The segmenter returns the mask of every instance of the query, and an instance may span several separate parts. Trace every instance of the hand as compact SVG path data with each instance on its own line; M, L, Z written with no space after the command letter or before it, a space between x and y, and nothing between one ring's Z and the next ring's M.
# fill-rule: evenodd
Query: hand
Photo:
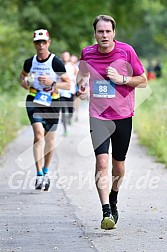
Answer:
M119 85L123 85L123 76L119 74L118 73L116 69L112 67L107 67L106 70L106 75L110 80Z
M27 83L28 77L26 76L22 76L21 79L21 85L24 89L28 89L29 87L28 81Z
M39 81L41 85L50 86L51 86L51 85L53 82L53 80L49 79L48 75L43 74L43 75L38 77L38 81Z
M31 87L33 82L34 82L35 77L33 73L29 74L27 74L29 75L25 77L24 80L26 81L27 85L27 87Z
M81 86L78 91L77 96L79 96L80 99L83 100L87 99L88 95L88 90L87 90L85 85L81 85Z

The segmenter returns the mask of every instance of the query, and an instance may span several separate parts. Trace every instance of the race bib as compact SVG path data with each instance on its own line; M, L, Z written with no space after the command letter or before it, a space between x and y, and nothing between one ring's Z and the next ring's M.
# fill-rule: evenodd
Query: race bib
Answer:
M114 83L110 80L94 80L93 83L93 97L100 98L111 98L115 97L115 83Z
M36 95L33 101L33 102L46 106L50 106L52 101L52 98L50 93L41 91L37 91Z

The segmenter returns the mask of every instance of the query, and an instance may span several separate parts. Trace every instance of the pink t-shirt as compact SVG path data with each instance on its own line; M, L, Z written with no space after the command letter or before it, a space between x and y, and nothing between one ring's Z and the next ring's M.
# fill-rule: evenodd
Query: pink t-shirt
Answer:
M115 46L113 50L109 53L100 53L98 50L98 45L88 46L82 50L82 54L80 60L79 68L81 72L86 73L90 73L89 85L90 91L90 103L89 107L90 113L90 117L93 117L104 120L114 120L126 118L130 117L134 115L134 97L135 95L134 88L126 85L119 85L112 83L106 75L106 67L111 66L117 70L119 74L127 76L139 76L144 73L144 68L133 48L129 45L125 43L114 40Z

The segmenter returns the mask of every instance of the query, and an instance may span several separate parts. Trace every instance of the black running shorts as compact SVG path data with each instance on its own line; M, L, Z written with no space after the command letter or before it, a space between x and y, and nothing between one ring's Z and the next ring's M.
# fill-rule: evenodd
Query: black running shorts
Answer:
M112 152L112 156L115 160L119 161L123 161L125 160L129 145L131 136L132 126L132 117L130 117L125 119L115 120L102 120L90 117L90 130L92 142L94 150L96 156L100 154L108 153L109 151L110 140L111 140Z
M58 102L59 104L59 99L54 100L53 98L51 105L52 106L43 106L39 104L33 102L34 98L33 96L29 95L28 95L26 99L26 107L28 116L31 123L32 124L36 123L37 122L41 122L46 132L47 131L55 131L57 128L59 120L59 114L60 108Z

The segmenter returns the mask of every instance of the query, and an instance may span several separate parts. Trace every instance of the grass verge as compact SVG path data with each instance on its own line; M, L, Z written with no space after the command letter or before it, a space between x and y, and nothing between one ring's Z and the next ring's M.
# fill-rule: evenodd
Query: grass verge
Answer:
M134 128L139 138L139 142L147 147L149 154L154 155L157 161L164 163L167 167L167 101L166 96L167 88L165 79L162 79L149 82L149 86L151 93L147 99L136 109L134 120ZM137 97L138 100L138 94Z
M1 95L0 100L0 108L1 106L0 115L0 155L2 155L3 151L7 144L11 142L15 137L19 129L23 127L25 125L29 123L28 120L25 107L22 107L18 106L18 102L24 103L26 95L25 91L21 89L18 93L14 95L10 94L5 94Z

